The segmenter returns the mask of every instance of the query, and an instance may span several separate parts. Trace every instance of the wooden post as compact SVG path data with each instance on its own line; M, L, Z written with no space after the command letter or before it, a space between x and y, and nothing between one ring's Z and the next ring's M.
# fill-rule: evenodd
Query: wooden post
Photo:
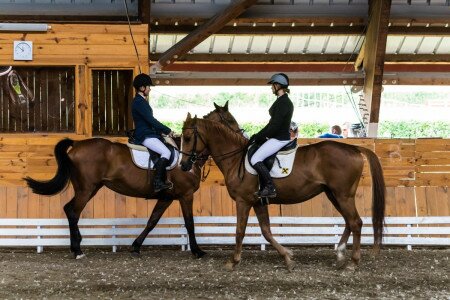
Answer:
M155 74L158 71L177 60L181 56L185 55L189 51L213 34L220 30L230 21L234 19L252 5L258 1L256 0L234 0L224 11L217 14L208 21L189 34L179 42L167 50L151 68L151 73Z
M376 137L378 129L379 115L383 74L388 28L390 14L391 0L369 0L369 21L364 47L361 51L363 56L362 62L365 73L364 94L364 99L370 113L369 120L369 127L367 132L369 137ZM358 57L357 61L362 60Z
M150 23L151 17L150 19L151 11L151 0L139 0L138 3L138 12L139 18L143 24L147 24L147 37L149 37L150 31L151 30L150 25L151 27ZM147 57L150 57L150 41L148 38L148 45L147 49L148 53ZM150 62L151 61L147 60L148 69L150 66ZM146 73L143 69L142 72Z

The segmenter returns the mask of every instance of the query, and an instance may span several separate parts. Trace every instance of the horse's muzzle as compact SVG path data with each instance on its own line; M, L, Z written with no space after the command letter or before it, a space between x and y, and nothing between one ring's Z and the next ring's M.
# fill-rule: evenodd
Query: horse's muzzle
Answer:
M186 162L181 162L181 167L182 171L187 171L191 170L192 166L192 162L190 161Z

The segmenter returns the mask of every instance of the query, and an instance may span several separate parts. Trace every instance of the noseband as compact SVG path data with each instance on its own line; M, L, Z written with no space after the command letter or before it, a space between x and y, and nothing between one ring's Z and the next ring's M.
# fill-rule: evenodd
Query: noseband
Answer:
M188 156L189 160L189 162L193 164L194 163L198 160L207 160L209 155L201 155L197 154L196 147L197 149L197 142L198 138L206 145L205 141L204 140L199 133L196 126L193 127L183 127L182 130L188 129L192 129L194 132L194 141L192 149L190 153L188 153L180 151L180 153L181 153Z

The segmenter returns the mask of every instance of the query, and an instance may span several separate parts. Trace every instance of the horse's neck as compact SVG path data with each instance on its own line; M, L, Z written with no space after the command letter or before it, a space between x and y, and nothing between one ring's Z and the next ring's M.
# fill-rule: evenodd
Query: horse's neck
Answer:
M224 175L226 177L237 175L236 170L237 172L237 166L239 166L243 152L238 150L243 150L245 146L245 138L223 127L223 131L219 134L210 131L210 133L208 136L208 142L210 151L213 158L216 164Z

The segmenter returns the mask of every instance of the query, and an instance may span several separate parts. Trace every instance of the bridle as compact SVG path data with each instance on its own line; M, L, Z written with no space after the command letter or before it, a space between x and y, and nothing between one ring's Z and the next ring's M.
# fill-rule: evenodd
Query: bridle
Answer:
M197 128L197 126L193 126L191 127L183 127L182 130L190 129L193 130L194 136L194 140L192 149L189 153L181 151L179 152L181 153L188 156L188 161L192 164L196 162L197 160L202 159L206 160L207 159L209 155L199 155L197 152L197 143L199 138L206 146L206 143L200 134ZM225 159L233 156L245 150L245 146L244 148L231 151L224 154L216 155L215 157L211 155L216 161L221 161ZM217 160L218 158L223 158L218 160Z

